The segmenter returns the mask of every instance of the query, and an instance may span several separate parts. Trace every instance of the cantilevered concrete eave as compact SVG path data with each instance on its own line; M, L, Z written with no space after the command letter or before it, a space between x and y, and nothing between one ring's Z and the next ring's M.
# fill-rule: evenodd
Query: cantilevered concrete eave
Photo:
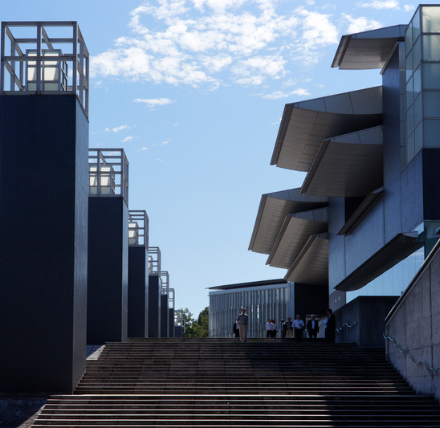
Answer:
M388 27L342 36L341 40L332 63L332 67L338 67L342 69L360 70L367 69L382 69L385 64L389 59L394 49L397 42L404 40L405 31L408 25L397 25Z
M318 284L328 284L328 234L326 233L311 236L308 240L286 275L284 279L294 282L317 285Z
M400 233L382 248L342 281L334 288L339 291L351 291L358 290L407 257L423 246L423 241L419 239L417 232Z
M306 193L310 195L334 197L358 197L367 195L371 191L383 185L383 134L382 125L357 132L344 135L322 141L301 189L301 193Z
M287 216L284 222L267 260L266 264L275 267L289 269L292 265L294 261L303 248L310 236L320 233L327 232L328 227L327 208L322 208Z
M365 89L286 105L273 153L271 164L283 168L301 171L309 171L322 141L336 136L346 134L381 125L382 121L382 86Z
M249 247L251 251L264 254L269 254L272 248L287 215L316 208L327 206L328 201L328 197L316 197L300 194L299 188L262 195L254 227Z

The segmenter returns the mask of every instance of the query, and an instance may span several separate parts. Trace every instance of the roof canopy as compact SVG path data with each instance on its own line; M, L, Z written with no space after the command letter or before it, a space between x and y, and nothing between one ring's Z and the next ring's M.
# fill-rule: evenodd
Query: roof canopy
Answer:
M284 111L271 162L279 167L301 171L309 171L318 152L322 141L336 136L359 131L366 128L382 125L382 86L335 95L286 105Z
M322 141L311 167L310 171L305 180L300 192L318 196L341 197L351 197L364 196L372 190L381 186L383 181L383 133L382 126L336 137Z
M257 216L254 227L252 236L249 247L251 251L264 254L269 254L277 238L284 221L287 215L326 206L328 198L324 197L317 197L300 194L298 187L297 189L286 190L262 195Z
M368 69L382 69L390 57L398 41L404 40L404 36L407 25L398 25L389 27L342 36L331 67L338 67L341 69L359 70Z
M310 236L319 233L326 232L328 227L327 208L319 208L319 209L302 212L286 216L276 241L274 244L266 263L272 266L289 269L300 253Z
M290 281L306 284L328 284L328 233L323 233L310 236L305 245L284 278Z

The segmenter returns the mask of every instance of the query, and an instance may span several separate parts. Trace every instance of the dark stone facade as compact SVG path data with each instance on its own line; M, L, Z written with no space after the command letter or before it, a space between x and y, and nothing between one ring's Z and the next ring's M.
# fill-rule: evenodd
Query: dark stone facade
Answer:
M127 337L128 285L128 208L122 196L103 197L99 196L89 196L89 225L88 280L87 333L87 345L103 344L107 341L125 341Z
M72 392L85 369L86 342L88 194L88 121L75 95L30 95L26 96L1 96L0 101L0 221L1 239L0 279L0 392L42 393L47 392Z

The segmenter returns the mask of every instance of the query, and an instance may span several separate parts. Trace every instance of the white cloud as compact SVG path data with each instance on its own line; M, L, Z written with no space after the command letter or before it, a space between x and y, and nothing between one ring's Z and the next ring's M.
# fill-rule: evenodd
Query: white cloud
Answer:
M142 146L141 151L146 151L149 149L147 147L143 147Z
M129 128L128 125L122 125L117 127L111 128L108 127L103 130L106 132L111 132L116 133Z
M413 12L415 10L415 6L413 5L404 5L403 7L405 12Z
M291 69L289 62L298 59L312 64L320 57L322 49L329 45L338 43L338 30L331 20L331 16L303 8L278 12L278 2L270 0L152 0L132 10L129 27L133 33L117 38L114 48L91 58L91 75L99 78L116 77L130 80L177 85L182 84L198 87L202 85L215 89L229 80L236 84L259 85L271 80L285 78ZM309 8L315 8L313 0L306 0Z
M264 95L263 98L268 99L273 99L273 100L286 98L290 97L294 95L299 96L308 96L312 95L305 89L299 88L290 92L276 91L269 94Z
M144 99L138 98L133 100L133 102L147 104L148 107L153 108L157 106L162 106L174 103L176 101L166 98L148 99Z
M374 0L374 1L367 3L358 3L357 5L358 7L376 9L380 10L383 9L393 9L398 10L400 9L398 0L387 0L383 1L379 0Z
M125 137L122 141L122 143L125 143L133 140L133 136L129 136Z
M343 14L343 19L348 22L347 34L357 33L372 29L379 28L382 26L379 22L371 19L367 19L366 17L353 18L351 15Z
M170 140L166 140L162 141L159 145L164 146L169 144L170 142Z

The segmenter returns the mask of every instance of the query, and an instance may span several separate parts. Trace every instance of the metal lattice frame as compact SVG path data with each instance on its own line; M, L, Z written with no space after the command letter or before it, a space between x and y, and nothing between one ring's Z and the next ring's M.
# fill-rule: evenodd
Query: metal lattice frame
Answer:
M142 210L129 210L129 245L139 245L144 246L148 248L149 242L149 218L146 211Z
M89 164L90 186L90 195L107 197L110 196L123 196L128 207L129 171L129 165L124 149L89 149Z
M161 271L161 252L159 247L148 247L149 261L149 274L154 275L160 275Z
M0 91L1 95L56 94L62 94L71 93L77 96L87 116L89 112L89 53L77 22L73 21L50 21L48 22L3 22L1 28L1 48ZM57 69L59 74L54 70L53 75L49 80L45 80L45 73L47 69ZM29 74L31 70L35 75L32 79L34 85L28 85ZM58 86L47 87L49 83L60 82Z
M169 298L170 283L169 272L167 271L161 271L160 274L161 279L161 283L162 295L167 295Z
M169 294L168 292L169 300L169 308L175 310L175 292L174 288L169 288Z

